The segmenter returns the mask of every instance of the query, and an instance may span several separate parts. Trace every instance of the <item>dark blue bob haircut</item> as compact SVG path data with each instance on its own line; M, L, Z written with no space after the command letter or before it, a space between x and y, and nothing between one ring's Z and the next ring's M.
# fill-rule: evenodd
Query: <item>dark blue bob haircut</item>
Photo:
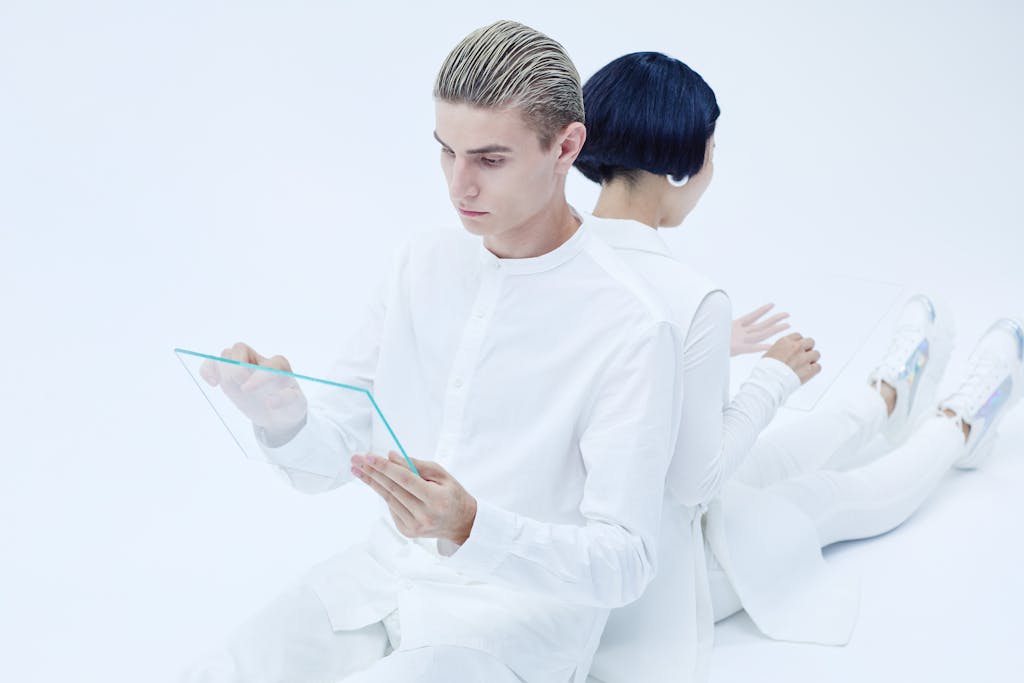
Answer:
M619 176L634 181L638 170L679 177L695 175L703 166L707 141L714 132L720 112L714 93L701 76L680 61L657 52L638 52L625 55L609 63L592 76L583 87L587 134L584 146L574 165L590 180L602 184Z

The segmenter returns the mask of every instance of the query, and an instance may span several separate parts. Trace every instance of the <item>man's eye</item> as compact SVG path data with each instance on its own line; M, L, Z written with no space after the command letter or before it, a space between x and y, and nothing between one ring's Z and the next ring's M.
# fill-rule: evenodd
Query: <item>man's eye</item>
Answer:
M505 160L502 158L496 158L482 157L482 161L485 165L490 166L499 166Z
M443 147L441 148L442 154L449 156L454 156L454 151L448 148Z

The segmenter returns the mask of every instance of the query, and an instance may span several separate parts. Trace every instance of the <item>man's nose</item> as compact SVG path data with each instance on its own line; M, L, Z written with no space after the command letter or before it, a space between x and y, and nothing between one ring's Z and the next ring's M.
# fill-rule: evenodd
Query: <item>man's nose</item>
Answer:
M452 168L451 180L449 186L451 199L456 203L467 197L471 198L479 195L479 188L477 178L469 160L460 159L456 159Z

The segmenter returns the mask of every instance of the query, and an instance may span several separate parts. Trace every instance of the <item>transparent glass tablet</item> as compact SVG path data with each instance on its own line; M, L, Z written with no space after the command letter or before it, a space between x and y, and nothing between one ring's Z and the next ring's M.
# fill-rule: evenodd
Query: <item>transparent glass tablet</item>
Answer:
M363 388L178 348L174 352L246 457L253 460L319 476L334 478L349 465L350 454L371 452L385 456L391 452L399 453L413 472L419 474L371 393Z

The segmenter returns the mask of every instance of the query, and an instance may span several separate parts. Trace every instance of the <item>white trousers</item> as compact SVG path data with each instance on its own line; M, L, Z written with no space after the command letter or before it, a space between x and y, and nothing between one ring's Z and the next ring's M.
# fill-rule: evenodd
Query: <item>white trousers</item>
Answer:
M498 660L485 652L454 646L438 646L401 650L398 614L394 612L383 620L358 630L334 632L321 602L314 592L303 584L281 595L239 628L223 648L212 652L185 672L179 680L183 683L364 683L454 683L483 681L498 683L521 683L521 679Z
M964 449L963 432L953 420L939 415L924 422L904 444L870 461L868 445L877 435L886 418L886 406L878 392L867 386L846 396L838 406L816 412L789 424L765 431L735 476L744 484L773 491L803 511L813 523L822 547L841 541L871 537L891 530L907 519L924 502ZM716 622L742 609L741 603L711 553L707 554Z

